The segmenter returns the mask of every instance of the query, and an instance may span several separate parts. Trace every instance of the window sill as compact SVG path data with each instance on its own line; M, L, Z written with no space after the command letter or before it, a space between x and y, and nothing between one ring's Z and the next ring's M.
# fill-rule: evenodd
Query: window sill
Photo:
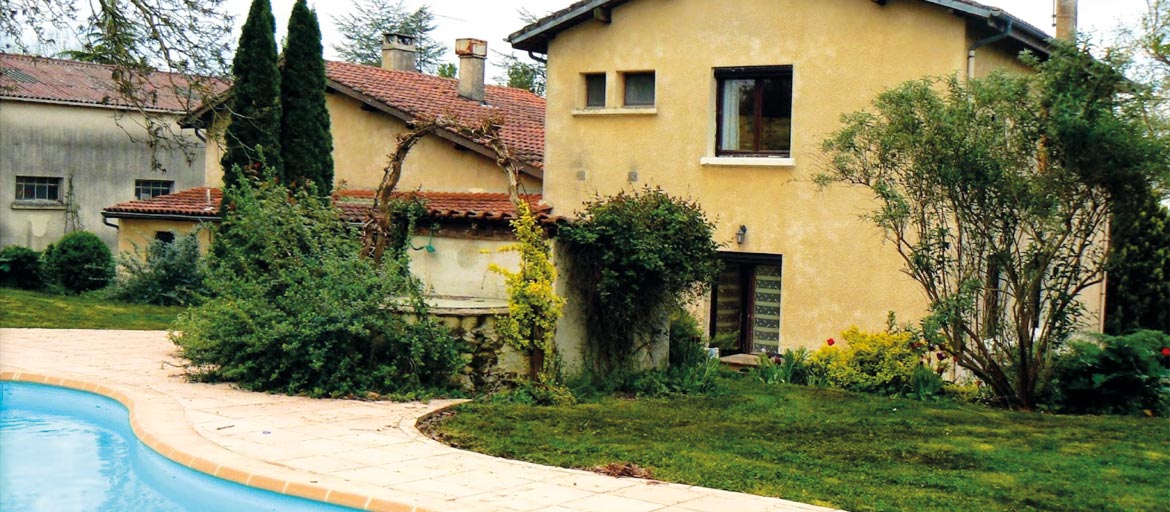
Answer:
M46 200L16 200L11 203L10 208L14 210L65 210L67 206L63 203L58 201Z
M795 159L790 157L702 157L699 162L703 166L751 167L795 167Z
M657 111L656 107L625 107L623 108L595 108L575 109L570 112L574 116L645 116L656 115Z

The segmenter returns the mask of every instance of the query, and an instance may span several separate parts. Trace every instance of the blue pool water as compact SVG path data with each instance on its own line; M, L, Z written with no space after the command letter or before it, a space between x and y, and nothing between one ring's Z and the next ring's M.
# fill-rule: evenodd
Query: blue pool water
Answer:
M59 387L17 382L0 382L0 511L133 511L137 512L204 511L314 511L337 512L354 510L248 487L195 471L170 461L140 442L130 429L127 409L114 400L94 394Z

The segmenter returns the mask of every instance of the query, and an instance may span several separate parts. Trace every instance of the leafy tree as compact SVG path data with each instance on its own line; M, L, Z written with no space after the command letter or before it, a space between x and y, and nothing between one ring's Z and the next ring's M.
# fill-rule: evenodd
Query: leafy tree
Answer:
M494 78L497 82L510 87L527 90L544 97L547 83L547 72L545 63L541 61L526 62L512 54L496 53L502 60L501 65L504 69L504 74Z
M325 97L326 82L320 30L315 13L307 7L305 0L297 0L293 7L288 26L288 33L281 76L281 118L280 145L284 167L284 183L291 186L312 182L320 196L328 197L332 190L333 175L332 142L330 131L330 119Z
M232 73L234 78L232 93L229 103L231 121L224 134L225 152L221 160L224 171L224 183L227 188L246 182L239 174L257 170L262 163L282 173L280 145L281 107L281 78L277 63L275 23L268 0L253 0L248 17L243 27L238 48L233 61Z
M1111 250L1106 299L1106 331L1112 334L1121 334L1140 329L1152 329L1170 333L1170 209L1160 204L1156 196L1147 192L1117 205L1114 209L1110 234Z
M384 33L400 33L415 37L417 49L416 62L423 72L434 73L447 47L432 39L430 33L435 29L435 17L428 7L424 6L412 12L407 10L403 0L359 0L354 3L353 11L331 18L344 41L333 47L340 57L347 62L376 66L382 66L382 42Z
M452 63L443 63L438 65L437 70L437 76L444 78L457 78L458 70L457 66Z
M502 59L501 66L504 70L504 74L493 78L499 83L509 87L524 89L544 97L547 84L547 67L545 61L530 54L532 62L526 62L512 54L497 53ZM517 11L520 18L525 24L531 24L537 22L540 17L527 9L522 8Z
M924 322L924 332L1010 406L1032 410L1050 377L1052 352L1079 328L1083 311L1078 296L1101 281L1107 254L1101 242L1114 196L1128 184L1150 180L1165 157L1132 108L1128 82L1112 67L1073 47L1057 43L1049 60L1037 65L1037 74L1022 76L999 75L963 82L955 78L914 80L882 93L874 102L875 111L845 114L842 128L823 142L830 164L817 181L853 185L867 190L875 200L867 218L881 228L905 263L904 271L920 284L930 302L931 314Z

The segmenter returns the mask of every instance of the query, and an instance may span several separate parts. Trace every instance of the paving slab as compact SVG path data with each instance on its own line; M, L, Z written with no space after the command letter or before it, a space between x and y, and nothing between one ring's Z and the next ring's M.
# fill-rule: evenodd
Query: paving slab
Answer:
M182 373L183 362L164 331L0 329L0 379L39 382L86 390L109 396L127 405L135 433L147 445L178 463L248 485L368 510L502 512L541 511L616 511L650 512L727 510L737 512L830 512L834 510L785 500L640 479L611 477L593 473L508 460L451 448L424 436L415 426L419 417L459 402L451 400L403 403L313 399L242 391L230 385L187 382Z

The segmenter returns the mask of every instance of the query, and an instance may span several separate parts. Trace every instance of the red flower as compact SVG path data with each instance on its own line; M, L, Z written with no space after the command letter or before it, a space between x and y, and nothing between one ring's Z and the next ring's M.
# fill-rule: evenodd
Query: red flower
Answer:
M1163 347L1160 352L1163 357L1170 357L1170 347Z
M834 345L836 343L834 339L833 338L829 338L826 343L830 346Z

